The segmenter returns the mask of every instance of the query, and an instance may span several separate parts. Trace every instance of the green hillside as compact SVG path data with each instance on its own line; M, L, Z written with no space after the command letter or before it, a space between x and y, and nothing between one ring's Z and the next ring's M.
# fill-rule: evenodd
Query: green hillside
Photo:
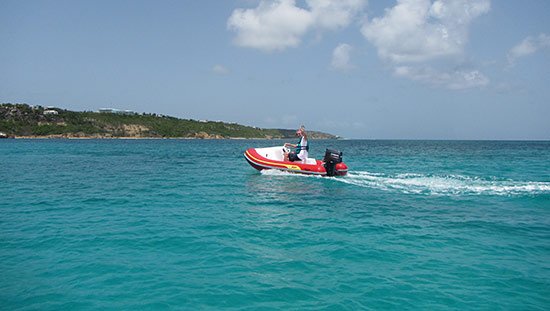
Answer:
M104 138L130 137L139 138L275 138L287 138L294 137L294 129L265 129L237 124L214 121L200 121L188 119L180 119L168 116L152 114L122 113L77 112L58 108L46 108L39 106L30 106L26 104L0 104L0 131L12 136L35 137L61 137L74 138L81 137ZM314 138L337 138L336 136L320 132L308 131L309 137Z

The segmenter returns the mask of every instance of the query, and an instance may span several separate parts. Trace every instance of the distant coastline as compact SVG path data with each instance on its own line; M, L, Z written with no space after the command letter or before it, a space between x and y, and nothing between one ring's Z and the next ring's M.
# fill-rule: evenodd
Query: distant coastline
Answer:
M295 129L267 129L220 121L183 119L151 113L136 113L131 111L104 108L97 112L88 111L78 112L55 107L32 106L27 104L0 104L0 132L11 138L26 139L273 139L294 138ZM309 137L313 139L340 139L336 135L315 131L308 131Z
M228 137L216 138L208 137L204 138L190 137L166 137L126 136L82 136L58 135L49 135L41 136L32 135L28 136L19 136L7 137L13 139L37 139L35 140L59 139L89 140L93 139L103 140L202 140L200 139L212 140L272 140L288 138L289 137L277 137L273 138L259 137ZM318 139L343 139L338 137L339 138L315 138Z

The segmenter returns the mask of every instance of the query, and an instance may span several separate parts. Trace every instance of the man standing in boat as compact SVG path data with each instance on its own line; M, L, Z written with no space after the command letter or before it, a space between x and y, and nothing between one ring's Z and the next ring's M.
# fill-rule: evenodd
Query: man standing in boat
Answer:
M296 135L301 137L298 144L294 144L286 143L284 145L285 147L290 148L295 148L295 151L287 152L286 148L284 150L284 157L285 161L300 161L305 164L308 154L309 147L308 145L307 134L303 125L296 131Z

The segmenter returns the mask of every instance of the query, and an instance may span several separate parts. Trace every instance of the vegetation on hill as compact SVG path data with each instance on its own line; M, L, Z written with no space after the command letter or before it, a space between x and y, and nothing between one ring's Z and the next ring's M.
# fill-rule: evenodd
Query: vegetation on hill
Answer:
M200 121L188 119L180 119L168 116L153 114L119 113L79 112L56 108L46 108L39 106L30 106L26 104L0 104L0 131L12 136L65 137L80 137L105 138L128 137L145 138L149 137L164 138L285 138L294 137L295 130L283 129L265 129L237 124L218 121ZM319 132L309 131L309 137L314 138L337 138L336 136Z

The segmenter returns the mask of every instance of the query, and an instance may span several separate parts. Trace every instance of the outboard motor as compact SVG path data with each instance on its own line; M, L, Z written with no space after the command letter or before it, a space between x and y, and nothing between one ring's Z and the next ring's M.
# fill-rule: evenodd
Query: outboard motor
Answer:
M342 161L342 152L341 152L337 150L330 149L326 149L325 155L324 158L324 166L326 170L327 174L327 176L335 176L336 174L336 164L341 163Z

